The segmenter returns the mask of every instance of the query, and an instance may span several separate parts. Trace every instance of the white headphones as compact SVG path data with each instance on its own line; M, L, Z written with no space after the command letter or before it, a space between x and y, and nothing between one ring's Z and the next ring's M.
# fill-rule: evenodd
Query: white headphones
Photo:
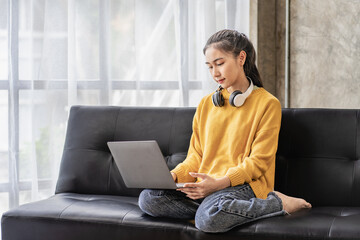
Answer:
M247 90L243 93L241 91L237 90L236 90L230 95L229 100L230 105L234 107L241 107L244 103L248 96L252 93L254 86L252 81L251 78L247 77L250 83L250 85ZM221 92L224 88L223 89L220 85L219 87L216 91L212 96L212 101L215 107L220 107L224 106L224 100L223 96Z

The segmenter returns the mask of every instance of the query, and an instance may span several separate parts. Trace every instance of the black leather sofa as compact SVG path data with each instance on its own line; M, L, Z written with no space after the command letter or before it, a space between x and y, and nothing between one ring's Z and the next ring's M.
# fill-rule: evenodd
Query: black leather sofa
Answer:
M224 234L206 234L196 229L191 221L161 218L153 218L142 213L137 204L138 189L127 189L115 165L106 143L115 140L157 140L170 168L185 158L191 133L192 120L195 108L141 108L76 106L71 109L61 167L55 195L45 200L26 204L4 213L1 223L3 240L94 239L234 239L360 239L360 110L308 109L283 109L283 115L277 155L276 184L275 189L290 195L302 197L313 204L312 210L304 210L291 215L271 218L262 220L236 228Z

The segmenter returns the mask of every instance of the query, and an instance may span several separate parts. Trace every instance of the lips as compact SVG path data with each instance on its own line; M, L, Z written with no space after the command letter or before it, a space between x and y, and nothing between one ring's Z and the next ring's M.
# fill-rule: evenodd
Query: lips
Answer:
M224 77L223 79L217 80L218 83L221 84L225 81Z

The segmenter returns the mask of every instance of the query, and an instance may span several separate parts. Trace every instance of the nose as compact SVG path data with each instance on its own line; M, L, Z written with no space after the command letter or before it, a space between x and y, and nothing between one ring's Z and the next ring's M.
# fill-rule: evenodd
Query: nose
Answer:
M218 78L220 75L220 73L216 67L213 67L212 72L211 73L214 79Z

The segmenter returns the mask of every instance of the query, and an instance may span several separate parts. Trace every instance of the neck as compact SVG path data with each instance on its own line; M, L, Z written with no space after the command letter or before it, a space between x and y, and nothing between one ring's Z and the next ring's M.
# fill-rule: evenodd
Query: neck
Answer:
M246 76L243 76L245 77L240 80L242 81L238 81L238 84L231 86L230 87L226 89L230 94L236 90L240 90L243 93L248 89L250 85L250 81L248 80Z

